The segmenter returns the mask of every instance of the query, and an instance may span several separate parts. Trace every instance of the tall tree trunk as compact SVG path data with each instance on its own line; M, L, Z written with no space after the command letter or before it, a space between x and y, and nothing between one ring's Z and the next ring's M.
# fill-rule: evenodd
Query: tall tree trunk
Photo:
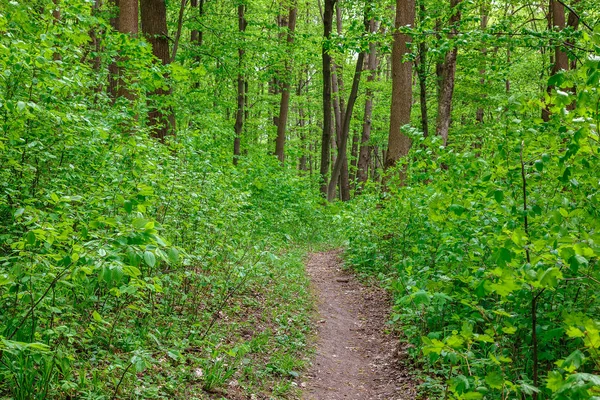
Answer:
M337 80L337 89L333 89L337 96L334 96L334 110L336 113L336 132L338 144L340 144L343 127L343 123L346 111L346 107L342 93L344 89L343 72L339 65L335 65L333 81L334 85ZM348 201L350 198L350 189L349 178L348 161L346 156L346 161L342 163L342 168L339 179L340 198L344 201ZM338 35L343 35L343 28L342 11L339 2L336 6L336 27ZM338 157L339 159L341 149L338 147ZM336 110L336 103L337 101L338 110ZM347 148L342 151L347 152Z
M486 70L485 65L487 53L487 48L484 46L481 50L482 60L482 66L479 71L480 75L480 82L481 88L484 88L485 82L485 78ZM480 27L483 32L487 27L489 17L488 14L489 13L487 4L488 3L484 2L481 7L481 16ZM484 108L480 104L476 111L476 121L479 123L483 123L484 119ZM484 93L482 93L482 98L486 98L487 96L484 89Z
M423 133L426 138L429 134L427 98L427 63L428 49L425 36L422 37L418 47L419 53L417 72L419 82L420 96L421 125ZM423 26L426 17L425 0L419 0L419 23Z
M133 37L137 36L139 32L139 13L138 0L113 0L113 4L117 7L117 16L111 19L111 26L120 33L127 34ZM110 96L114 99L120 97L124 97L132 100L136 97L127 87L123 78L124 71L117 65L123 59L119 56L115 61L109 65L109 84L108 89Z
M566 25L565 10L563 4L556 0L549 0L548 21L548 29L562 31ZM553 60L551 60L552 67L551 68L551 75L555 75L562 70L566 71L569 70L569 62L567 54L561 47L561 43L559 41L554 47L554 55ZM542 119L549 122L551 113L550 108L553 104L546 104L542 111ZM548 96L552 93L553 86L548 85L546 89Z
M192 43L194 43L198 46L202 46L203 42L203 31L198 29L193 29L191 32L191 36L190 38ZM198 9L198 16L201 20L204 15L204 10L205 0L191 0L191 5L192 9Z
M331 57L327 49L328 43L332 33L334 5L336 0L325 0L324 5L323 19L324 31L324 40L322 48L323 89L323 126L321 146L320 176L321 180L321 192L327 196L327 177L329 168L330 148L330 140L332 129L331 91Z
M286 130L289 110L290 93L291 85L291 77L292 71L291 64L292 60L286 60L286 75L283 81L282 88L279 115L277 127L277 136L275 153L282 165L284 163L285 153ZM297 10L297 6L294 0L289 9L287 39L288 51L291 52L291 47L294 41L294 33L296 24Z
M435 67L436 83L436 97L439 101L443 76L443 60L437 58ZM435 24L435 36L438 41L442 40L441 39L442 25L441 19L437 18Z
M237 88L237 101L236 118L234 128L235 135L234 139L233 160L233 164L236 165L241 154L241 137L243 132L245 100L245 89L246 87L243 70L244 66L244 57L245 51L243 45L240 45L238 49L238 65ZM245 5L241 4L238 7L238 28L241 36L245 32L247 24L245 17ZM240 38L240 42L244 39L243 38Z
M365 54L365 52L360 52L358 55L351 91L346 110L345 110L340 141L338 144L338 155L336 162L332 171L332 175L328 186L327 195L328 201L333 201L336 194L336 188L337 182L342 172L344 163L347 165L347 142L349 134L351 119L358 92ZM349 191L346 195L342 190L342 200L345 201L349 200ZM368 29L368 25L365 21L365 28Z
M577 31L579 26L579 22L580 22L578 14L572 10L571 10L568 15L567 21L567 25L573 33ZM569 64L569 70L577 70L577 59L572 59ZM571 111L575 109L576 105L576 101L574 99L567 107L568 110ZM573 45L573 40L567 38L566 43L570 49ZM569 89L571 93L576 94L577 90L575 86ZM573 6L579 3L579 0L575 0L572 5Z
M160 60L163 65L169 64L171 60L171 55L169 49L168 34L166 16L166 5L165 0L141 0L141 20L143 33L147 41L151 44L153 55ZM164 142L167 135L174 133L175 127L175 116L172 107L162 108L159 105L165 102L165 97L173 93L170 87L166 89L161 88L154 91L152 100L155 105L152 105L148 114L149 122L153 136Z
M552 0L551 3L552 20L553 28L559 31L563 31L566 25L565 14L565 9L563 5L557 0ZM569 62L567 54L562 48L561 44L559 43L555 46L554 57L554 64L552 70L552 75L556 74L562 70L566 71L569 70Z
M446 146L448 141L448 137L451 120L452 102L455 82L456 62L458 48L454 43L451 49L445 54L442 72L442 77L440 87L440 93L438 101L438 110L436 130L438 135L442 137L444 146ZM457 24L460 22L461 16L458 6L462 0L450 0L450 5L452 14L449 21L450 27L449 39L453 39L457 33Z
M385 160L385 168L388 169L394 166L403 157L407 155L411 146L411 139L402 132L402 127L410 122L410 116L412 101L412 62L403 60L404 56L409 53L407 43L411 41L410 36L397 30L401 27L414 27L415 19L415 0L396 0L396 10L394 39L392 50L392 95L390 119L390 128L388 140L388 149ZM405 172L401 171L401 180L405 180Z
M367 59L367 65L366 69L370 72L367 78L367 85L365 97L364 119L360 144L360 149L357 164L357 176L359 184L359 188L368 180L368 170L371 148L368 143L370 139L372 124L373 98L374 94L372 84L375 80L378 61L377 58L377 47L375 42L369 42L369 53ZM369 23L369 29L371 33L375 33L378 29L378 23L373 17Z
M349 171L349 180L356 189L355 182L356 184L357 169L358 159L359 143L360 135L356 129L352 137L351 152L351 167Z

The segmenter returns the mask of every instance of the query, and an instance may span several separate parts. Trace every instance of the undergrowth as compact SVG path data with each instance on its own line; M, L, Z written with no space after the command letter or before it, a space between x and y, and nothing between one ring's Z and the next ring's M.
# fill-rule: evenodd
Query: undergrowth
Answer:
M349 230L348 263L361 272L379 277L394 295L393 321L398 323L410 345L412 356L425 370L423 389L427 396L460 399L550 398L555 399L592 399L600 396L600 271L598 261L600 254L600 218L598 112L598 58L591 57L577 75L558 74L549 82L565 89L578 83L577 94L561 90L553 100L555 117L546 124L535 116L539 111L537 100L514 97L500 108L502 122L495 126L481 125L485 133L456 129L457 141L443 149L438 137L425 138L417 132L412 132L413 148L405 164L407 180L401 185L390 183L387 192L366 194L356 199L345 215Z

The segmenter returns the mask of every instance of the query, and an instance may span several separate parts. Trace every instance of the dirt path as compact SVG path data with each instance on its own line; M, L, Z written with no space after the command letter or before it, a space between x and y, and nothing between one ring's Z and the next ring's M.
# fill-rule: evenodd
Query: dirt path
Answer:
M392 335L383 334L389 310L389 301L384 290L362 286L349 271L343 271L338 251L311 254L307 263L307 269L312 281L313 289L318 299L318 308L319 314L317 352L315 361L311 370L303 400L376 399L416 399L415 385L398 361L398 343Z

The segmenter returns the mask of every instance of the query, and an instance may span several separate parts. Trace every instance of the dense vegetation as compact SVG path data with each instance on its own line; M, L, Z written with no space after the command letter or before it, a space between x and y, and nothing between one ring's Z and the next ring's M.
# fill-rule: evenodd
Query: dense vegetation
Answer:
M30 399L189 398L292 398L298 394L295 380L307 365L312 303L301 260L310 244L336 244L346 238L346 262L362 273L378 277L395 296L392 318L422 373L424 394L433 397L464 399L546 398L591 399L600 397L600 162L600 34L596 28L600 7L593 1L534 3L525 1L391 0L296 1L164 0L0 0L0 398Z

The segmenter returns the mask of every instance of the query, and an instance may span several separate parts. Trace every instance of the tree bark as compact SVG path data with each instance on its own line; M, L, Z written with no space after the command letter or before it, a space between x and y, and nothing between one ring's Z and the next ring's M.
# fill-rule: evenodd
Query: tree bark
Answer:
M565 8L560 2L556 0L551 0L551 7L553 28L562 31L564 30L566 25L565 14ZM569 63L567 54L562 48L560 44L555 45L555 60L552 70L552 75L556 74L562 70L567 71L569 70Z
M171 57L171 61L174 61L177 55L179 44L180 39L183 26L183 20L185 9L187 5L188 0L181 0L179 12L176 32L173 45L173 49Z
M141 0L141 13L142 31L147 41L151 44L153 55L160 60L163 65L170 64L171 56L169 49L168 34L166 16L166 5L165 0ZM161 108L158 106L152 105L148 113L149 122L152 132L152 136L164 142L167 135L174 133L175 127L175 117L172 107ZM166 101L165 98L173 92L170 87L166 89L160 88L154 91L153 95L155 104L161 104Z
M409 35L399 32L398 28L407 26L414 27L415 17L415 0L396 0L396 10L394 39L392 50L392 97L390 119L390 128L388 140L388 150L385 159L385 168L388 169L395 166L399 159L407 155L411 145L411 139L402 132L402 127L410 122L410 116L412 101L412 62L403 60L404 56L409 52L407 44L411 39ZM405 180L405 171L401 171L401 181Z
M245 91L246 86L243 71L245 50L241 44L238 49L238 65L237 88L237 101L236 118L234 128L235 136L234 138L233 161L234 166L238 164L238 160L241 154L241 139L244 121ZM241 4L238 7L238 29L241 35L245 32L247 24L245 17L245 5Z
M445 55L443 64L438 103L438 110L436 130L438 135L442 137L444 146L446 146L448 141L448 137L451 120L452 103L455 81L457 51L457 47L454 43L451 48ZM460 22L461 16L458 6L462 0L450 0L450 5L452 14L449 21L450 27L449 39L453 39L457 33L457 29L456 25Z
M328 42L331 36L333 23L333 13L336 0L325 0L324 5L323 17L324 33L324 40L322 48L323 89L323 125L321 145L321 159L320 164L321 192L327 196L327 177L329 168L330 146L330 139L332 128L331 95L331 57L328 51Z
M421 125L423 133L426 138L429 134L427 98L427 63L428 49L426 41L426 37L422 37L418 47L419 53L417 72L419 82L420 96ZM426 15L425 0L419 0L419 23L423 25Z
M203 42L203 31L198 29L193 29L191 32L191 36L190 38L192 43L194 43L198 46L202 46ZM205 0L191 0L191 5L192 9L198 8L198 17L201 19L204 15L204 10Z
M559 31L563 31L566 25L565 10L563 5L558 0L549 0L548 23L548 28L551 30L557 29ZM562 70L567 71L569 70L569 62L567 54L561 47L560 42L554 46L554 58L551 69L551 76L556 74ZM553 104L546 104L542 111L542 119L546 122L550 120L551 113L550 112L550 108ZM546 91L549 96L552 92L553 86L547 86Z
M336 185L342 171L344 162L347 167L347 143L353 109L358 95L358 91L365 53L361 51L358 55L351 91L346 109L344 114L344 118L340 141L338 144L338 156L332 172L332 175L328 187L327 195L328 201L333 201L336 194ZM342 191L342 200L345 201L349 200L349 193L346 199Z
M483 47L481 50L482 60L483 65L480 69L480 82L481 88L484 88L486 70L485 65L485 61L487 54L487 48ZM488 20L488 8L486 3L484 2L481 7L481 16L480 27L483 32L487 28ZM476 120L479 124L484 122L484 108L480 105L476 111ZM488 94L482 92L482 98L486 98Z
M113 0L113 4L117 7L117 13L116 17L112 18L110 22L113 29L121 33L136 37L139 32L139 13L138 0ZM108 88L109 94L114 100L119 97L123 97L132 100L136 97L128 88L123 78L124 71L118 66L118 62L124 60L118 56L117 59L109 65L109 84Z
M292 60L286 60L286 75L283 81L278 122L277 127L277 134L275 154L283 166L285 155L286 130L289 111L289 107L291 83L291 75L292 71L291 64ZM296 24L297 10L297 6L294 1L290 6L288 20L288 28L287 39L288 51L291 52L291 48L294 41L294 33Z
M357 165L357 177L360 189L368 179L368 169L370 158L371 146L368 145L370 139L372 124L373 98L374 94L373 89L370 85L375 81L378 61L377 58L377 48L376 43L372 42L369 45L369 53L367 59L367 69L369 72L367 79L367 85L365 97L364 119L362 132L360 142L360 148ZM375 33L378 29L378 23L375 19L371 19L369 23L369 29L371 33Z

